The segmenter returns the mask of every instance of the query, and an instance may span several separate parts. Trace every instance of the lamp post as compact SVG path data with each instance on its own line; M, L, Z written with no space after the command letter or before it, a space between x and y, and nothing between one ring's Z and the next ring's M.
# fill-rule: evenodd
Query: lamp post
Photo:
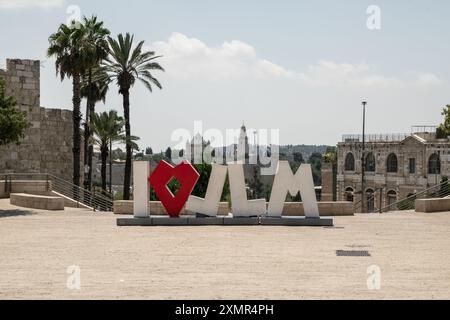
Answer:
M257 143L258 143L257 138L258 133L256 130L253 132L254 136L254 148L253 146L254 151L253 151L256 158L256 164L259 164L258 146Z
M361 194L362 198L361 199L361 203L362 213L364 213L364 207L365 187L365 137L365 118L367 102L363 100L362 104L363 108L363 124L362 145L362 157L361 161L362 171L361 169L362 174L361 187L362 189Z
M109 193L112 194L112 165L113 161L112 159L113 155L112 144L112 139L110 139L109 154Z

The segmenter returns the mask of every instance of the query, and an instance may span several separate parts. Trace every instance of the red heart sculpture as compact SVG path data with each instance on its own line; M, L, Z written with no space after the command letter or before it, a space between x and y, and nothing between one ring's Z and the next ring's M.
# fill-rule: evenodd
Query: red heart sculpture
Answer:
M188 161L184 161L176 167L174 167L162 159L149 178L149 183L154 189L157 196L171 218L178 218L183 208L194 188L200 176L198 172L194 168ZM168 187L168 185L174 177L177 179L181 186L180 190L174 196Z

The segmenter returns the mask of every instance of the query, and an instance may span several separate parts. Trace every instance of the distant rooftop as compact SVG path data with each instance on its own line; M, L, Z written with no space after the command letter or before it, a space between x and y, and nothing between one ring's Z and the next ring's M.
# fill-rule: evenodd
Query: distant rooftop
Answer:
M399 142L404 140L412 134L396 133L398 134L391 133L389 134L366 134L365 137L365 142ZM363 136L361 135L343 135L342 142L347 143L362 142L363 140Z
M365 142L371 143L372 142L400 142L413 135L416 135L420 137L425 140L436 140L436 131L438 127L436 126L417 125L411 127L411 133L395 133L373 134L365 134ZM360 134L346 134L348 135L343 135L342 142L347 143L362 142L364 137Z

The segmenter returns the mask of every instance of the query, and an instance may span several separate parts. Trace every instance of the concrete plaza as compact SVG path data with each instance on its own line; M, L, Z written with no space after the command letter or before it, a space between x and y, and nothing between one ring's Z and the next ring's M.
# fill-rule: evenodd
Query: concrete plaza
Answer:
M116 216L76 209L54 212L23 209L9 205L9 200L0 200L0 299L242 299L408 299L450 299L450 213L420 214L409 212L379 215L358 215L354 217L336 217L334 228L286 227L116 227ZM81 290L69 290L67 284L69 266L79 266L81 273ZM367 281L370 276L367 272L370 266L377 266L381 272L381 289L370 290ZM337 257L337 250L352 251L368 251L371 256Z

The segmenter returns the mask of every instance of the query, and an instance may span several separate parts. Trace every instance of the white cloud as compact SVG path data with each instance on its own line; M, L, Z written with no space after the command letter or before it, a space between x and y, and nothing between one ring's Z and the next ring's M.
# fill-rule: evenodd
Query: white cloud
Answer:
M326 86L387 87L410 86L423 86L438 85L442 83L436 75L428 73L411 73L407 76L396 77L383 75L376 72L370 65L363 63L359 64L341 63L330 61L320 61L315 65L309 66L303 71L289 70L277 64L259 57L253 47L246 43L236 40L225 42L220 47L211 47L198 39L188 37L180 33L173 33L168 40L153 43L152 49L164 56L164 62L168 76L183 79L202 79L209 81L223 79L235 80L240 79L265 79L282 78L291 80L307 86Z
M281 67L265 60L258 59L255 49L251 46L243 42L235 40L229 42L225 42L219 47L209 47L203 42L197 39L188 37L180 33L173 33L167 41L163 41L157 42L152 45L152 49L158 53L164 55L164 62L169 74L175 77L180 78L193 79L206 78L210 80L225 79L233 79L254 76L263 77L261 76L287 75L287 71Z
M421 74L417 74L417 82L422 85L438 85L442 84L442 82L436 75L429 73L423 73Z
M64 0L0 0L0 9L14 9L33 8L37 7L39 8L60 7L64 4Z

